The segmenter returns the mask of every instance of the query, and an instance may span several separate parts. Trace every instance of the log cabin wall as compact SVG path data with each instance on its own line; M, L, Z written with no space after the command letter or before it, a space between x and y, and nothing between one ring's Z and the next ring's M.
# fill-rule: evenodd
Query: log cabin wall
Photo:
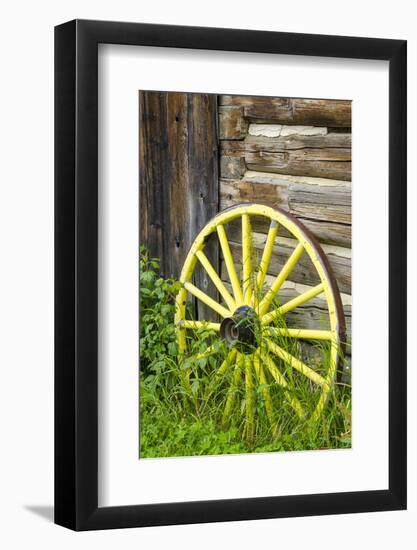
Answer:
M141 91L139 95L140 137L140 241L148 247L151 255L161 259L161 275L178 278L189 248L200 229L220 210L244 202L254 202L284 209L299 218L314 234L321 244L334 270L344 305L349 343L351 329L351 101L299 99ZM287 315L289 325L307 328L326 328L325 300L319 296ZM279 292L283 302L319 282L308 259L303 257ZM290 236L281 233L270 264L269 282L274 278L295 245ZM208 243L206 252L215 268L220 270L226 284L228 280L216 243ZM255 251L262 251L269 226L257 223L253 225ZM209 295L216 297L216 291L204 270L198 270L195 283ZM229 236L236 263L240 261L240 227L229 227ZM211 319L211 311L201 304L196 304L195 318Z
M220 210L244 202L253 202L281 208L293 214L312 231L321 244L333 268L342 297L346 319L348 343L351 339L351 101L319 100L220 95L218 99L220 154ZM307 328L318 328L317 323L325 322L325 300L317 296L288 316L289 325ZM280 293L283 301L318 283L313 268L308 259L303 259L293 272ZM271 278L284 263L295 243L287 235L280 238L270 265ZM254 227L254 247L262 251L268 227L261 224ZM239 257L239 228L230 237L237 262ZM223 266L222 272L225 282L228 278Z

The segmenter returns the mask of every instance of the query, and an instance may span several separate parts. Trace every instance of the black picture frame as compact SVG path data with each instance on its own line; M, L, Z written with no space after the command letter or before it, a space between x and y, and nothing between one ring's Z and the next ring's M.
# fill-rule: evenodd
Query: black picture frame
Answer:
M55 442L55 523L76 530L85 530L332 514L406 509L406 111L406 41L212 28L205 28L97 21L74 20L55 27ZM98 327L98 130L98 44L135 45L378 60L389 61L389 408L389 489L328 494L313 494L110 507L98 507Z

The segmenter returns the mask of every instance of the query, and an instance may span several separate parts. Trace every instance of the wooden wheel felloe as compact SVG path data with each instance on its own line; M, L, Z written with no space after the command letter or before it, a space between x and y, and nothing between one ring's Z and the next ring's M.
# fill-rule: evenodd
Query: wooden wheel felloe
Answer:
M198 234L185 260L180 278L183 286L178 294L175 320L180 361L190 352L187 342L187 332L202 329L212 330L225 343L226 355L219 358L219 367L216 375L221 378L229 372L230 386L224 409L223 418L226 422L233 410L235 390L240 386L245 399L245 430L248 435L253 427L255 414L254 395L257 386L272 426L279 404L271 398L270 384L277 384L283 390L282 394L300 419L306 416L303 405L289 386L283 365L305 381L317 397L312 415L315 420L319 418L335 379L339 360L345 337L345 323L341 300L335 279L326 256L312 234L295 218L286 212L257 204L242 204L219 213ZM327 302L328 328L308 329L303 327L287 328L285 321L286 315L320 294ZM284 304L279 303L280 289L304 254L307 254L315 269L319 283ZM326 372L321 372L306 360L302 360L291 353L291 347L286 349L285 342L294 340L327 343L329 351ZM296 239L296 245L280 270L268 285L266 276L269 269L274 246L279 245L280 227ZM218 240L230 283L224 283L204 253L205 244L209 238ZM252 231L252 222L260 218L271 222L260 260L256 261L253 254ZM187 299L192 297L204 303L218 316L218 322L203 319L195 320L187 318ZM241 223L241 274L236 267L227 234L231 224ZM218 293L218 300L211 297L193 284L193 274L199 263L206 271ZM205 353L210 354L216 348L212 347Z

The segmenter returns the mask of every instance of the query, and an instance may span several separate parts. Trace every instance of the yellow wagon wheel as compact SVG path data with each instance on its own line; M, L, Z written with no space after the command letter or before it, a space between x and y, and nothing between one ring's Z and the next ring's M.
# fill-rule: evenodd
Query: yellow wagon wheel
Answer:
M187 356L189 349L187 342L187 332L201 329L214 331L226 344L227 354L220 359L216 375L222 377L229 373L230 386L224 409L223 419L227 420L236 405L235 395L237 387L241 386L245 404L245 429L248 436L253 430L255 412L254 395L257 385L271 424L275 421L274 403L269 390L271 383L277 384L298 417L305 418L304 407L290 388L282 365L306 381L319 396L314 406L313 419L317 420L321 413L336 376L339 359L345 338L345 323L342 304L336 281L326 256L311 232L289 213L258 204L243 204L222 211L209 222L197 236L187 256L179 279L183 285L177 296L175 319L180 360ZM287 328L285 324L277 326L276 321L320 294L324 295L327 305L328 329ZM282 305L278 299L278 292L304 253L308 255L321 282ZM286 338L300 340L329 342L329 358L326 362L327 372L323 373L291 354L282 343ZM283 227L298 243L271 284L266 286L266 277L275 243L279 245L278 230ZM218 238L230 284L223 282L204 252L205 244L209 238ZM253 252L252 220L260 217L268 220L270 224L260 262L255 262ZM202 319L194 320L187 317L187 299L192 296L218 314L219 323ZM237 222L241 222L241 277L235 266L227 234L231 222ZM219 301L215 300L193 284L193 275L198 263L202 265L218 292ZM212 345L204 354L216 353L216 347ZM277 344L276 336L282 337Z

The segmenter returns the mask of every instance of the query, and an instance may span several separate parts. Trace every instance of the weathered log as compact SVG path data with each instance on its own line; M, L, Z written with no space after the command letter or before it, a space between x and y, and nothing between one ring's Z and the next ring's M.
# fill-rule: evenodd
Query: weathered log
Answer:
M279 175L269 175L257 172L246 172L243 179L220 180L220 208L224 209L244 202L260 203L272 207L279 207L290 212L302 220L309 229L316 235L320 242L350 247L351 241L351 184L342 181ZM254 223L257 231L267 231L268 222L257 218Z
M321 244L327 244L350 248L351 246L351 226L339 223L335 223L327 220L314 220L295 215L307 228L311 230L314 235ZM221 203L221 210L235 206L243 202L249 202L246 200L230 200L231 195L222 193L220 197ZM255 231L266 233L269 227L269 222L265 219L259 217L252 220L252 225ZM280 233L285 237L291 237L291 235L285 228L281 228ZM267 204L267 201L261 199L255 201L262 204ZM224 185L222 187L224 193L229 191ZM279 203L275 203L275 206L279 206Z
M350 186L343 187L339 185L331 186L310 185L291 183L289 189L289 211L294 214L303 217L319 220L325 219L340 223L351 224L351 193Z
M305 175L309 176L342 180L347 181L351 181L351 174L350 149L334 149L302 149L293 151L275 152L257 151L259 152L245 152L244 157L245 162L248 169L258 171L294 175Z
M270 207L279 206L288 210L289 208L288 194L289 188L289 183L287 180L278 182L275 184L271 184L260 182L249 181L245 178L241 179L229 179L221 179L220 184L220 209L239 204L243 202L260 203Z
M349 248L351 248L351 225L340 224L329 221L323 220L318 221L296 216L314 235L321 244L329 244Z
M345 100L308 99L292 98L282 98L259 96L250 96L222 95L220 98L220 105L225 106L236 106L243 107L245 117L251 121L264 122L274 122L284 124L295 124L321 126L336 127L351 127L351 101Z
M235 156L243 156L247 152L258 152L262 151L269 152L281 152L289 150L308 149L330 149L334 148L339 149L343 149L347 160L351 160L350 150L351 146L351 134L343 133L332 133L324 135L296 135L273 137L268 137L248 135L245 139L240 141L222 140L220 144L220 153Z
M243 108L231 106L232 107L219 107L219 136L220 140L239 140L244 138L247 132L248 125L243 115Z

